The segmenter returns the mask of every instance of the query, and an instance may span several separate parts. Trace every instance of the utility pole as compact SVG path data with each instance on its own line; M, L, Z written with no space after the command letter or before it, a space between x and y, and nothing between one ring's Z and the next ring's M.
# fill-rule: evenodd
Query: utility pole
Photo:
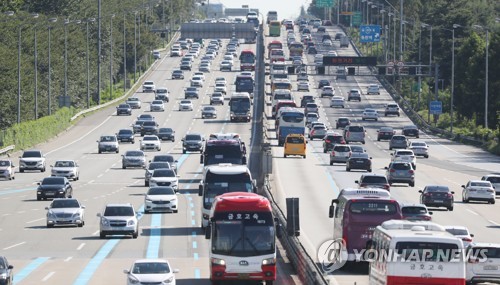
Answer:
M98 57L97 62L98 66L97 73L97 105L100 105L101 99L100 93L101 89L101 0L98 0L98 36L97 40L98 44L97 46L98 48Z

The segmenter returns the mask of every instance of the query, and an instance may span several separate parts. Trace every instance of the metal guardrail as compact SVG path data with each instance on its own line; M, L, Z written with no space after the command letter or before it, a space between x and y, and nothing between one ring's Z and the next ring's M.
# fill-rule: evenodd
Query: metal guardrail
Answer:
M136 88L141 84L142 84L144 77L149 74L149 72L155 65L156 64L152 64L138 79L124 95L106 103L84 110L81 111L74 115L69 121L73 121L79 117L87 113L95 111L109 106L121 101L129 96L130 96L130 94L135 92ZM167 44L167 48L163 49L165 50L174 42L179 38L180 34L179 32L175 32L177 33L172 37L171 41Z
M15 149L15 145L12 145L8 146L2 149L0 149L0 155L4 154L10 151L13 151Z

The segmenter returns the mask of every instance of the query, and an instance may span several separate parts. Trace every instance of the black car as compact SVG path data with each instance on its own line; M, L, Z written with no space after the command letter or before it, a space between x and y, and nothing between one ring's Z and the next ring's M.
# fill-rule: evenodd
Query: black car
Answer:
M193 133L189 134L185 134L187 135L182 139L183 147L183 154L184 154L188 151L199 151L201 154L203 151L203 143L205 139L203 138L201 134L198 134Z
M329 80L323 79L321 80L320 80L318 85L318 89L320 89L324 86L331 86L331 84Z
M173 70L172 73L171 78L174 79L184 79L184 72L181 70Z
M135 143L134 133L133 130L129 129L120 129L118 133L116 135L119 143L120 142L126 142Z
M382 127L378 130L377 131L377 141L386 140L391 140L393 136L395 133L394 129L391 127Z
M390 191L390 184L389 184L386 176L381 174L363 174L360 178L360 179L355 181L359 188L379 188L384 189L388 191Z
M140 134L141 132L141 136L148 135L156 135L158 131L158 124L154 121L144 121L143 125L142 123Z
M323 140L323 152L326 153L331 150L333 149L334 145L339 144L346 144L346 143L343 136L341 134L335 133L327 133Z
M302 108L306 108L304 107L308 104L306 103L314 103L315 100L313 95L305 95L301 97L301 101L300 106Z
M132 125L133 129L133 132L136 133L140 133L142 128L143 123L147 121L145 120L136 120Z
M425 205L428 207L446 207L449 211L453 211L454 199L454 192L449 190L448 186L436 185L427 185L423 190L419 190L420 196L420 203Z
M184 99L196 98L197 100L199 97L199 91L197 87L188 87L185 89L184 96L185 97Z
M72 193L73 189L69 181L66 177L47 177L42 180L43 181L38 183L37 194L37 200L39 201L43 199L64 198L72 198Z
M343 35L344 37L344 34L342 33L336 33L335 36L334 40L335 39L336 40L340 40Z
M158 132L157 133L158 138L163 141L164 140L169 140L173 142L175 142L175 131L171 128L159 128Z
M371 161L372 157L369 157L367 153L365 153L353 152L346 162L346 171L350 171L356 169L365 170L369 172L372 172L372 163Z
M419 138L419 130L417 126L413 125L403 126L402 134L407 137L410 136L417 138Z
M314 55L318 53L316 48L315 46L311 46L307 48L307 54L312 54Z
M130 105L128 104L120 104L120 105L116 107L117 116L118 115L123 115L121 114L130 115L132 114L132 109Z
M343 128L350 125L351 123L349 118L345 117L339 117L336 121L336 129Z
M7 260L4 256L0 256L0 276L4 276L0 279L0 284L4 285L9 285L13 284L13 275L14 277L13 270L13 265L10 265Z
M326 28L322 26L321 26L317 28L317 32L326 32Z

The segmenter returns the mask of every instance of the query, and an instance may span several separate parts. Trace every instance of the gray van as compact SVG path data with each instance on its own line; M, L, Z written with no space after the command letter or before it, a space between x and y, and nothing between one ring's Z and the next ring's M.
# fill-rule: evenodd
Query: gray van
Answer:
M365 145L365 139L366 131L364 127L359 125L349 125L344 128L344 130L343 135L346 142L347 143L356 142L360 142Z

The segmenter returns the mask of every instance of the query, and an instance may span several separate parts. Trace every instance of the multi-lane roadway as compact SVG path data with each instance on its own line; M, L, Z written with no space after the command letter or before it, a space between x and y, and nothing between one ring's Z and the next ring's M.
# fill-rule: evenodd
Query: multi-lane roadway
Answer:
M443 225L457 225L466 226L475 235L474 240L484 242L498 242L498 232L500 228L499 204L491 205L483 203L473 203L465 204L461 202L461 186L471 179L479 179L482 175L493 172L500 172L500 158L477 148L460 144L428 134L422 133L419 140L426 141L429 146L430 158L417 158L416 187L394 184L391 188L391 196L400 201L406 203L419 203L419 191L426 185L437 184L449 186L455 193L455 205L453 213L442 209L430 209L433 213L433 221ZM271 180L273 195L282 209L286 209L285 197L298 197L300 201L300 216L301 234L299 238L311 256L316 257L318 249L322 243L332 238L333 232L333 220L328 218L328 208L332 199L337 197L341 188L356 187L355 181L360 177L363 171L346 172L345 165L337 164L330 166L328 154L323 153L322 142L318 140L308 142L307 159L296 157L283 158L283 148L277 146L277 140L271 140L273 157L273 173ZM335 75L310 75L311 92L293 92L298 103L301 96L307 94L320 95L316 85L320 79L329 79L336 90L336 94L346 97L346 109L329 108L329 98L315 99L320 105L320 120L328 125L330 130L335 129L335 120L339 117L350 117L352 124L362 124L367 130L367 140L364 146L366 150L373 159L373 172L383 174L390 161L390 153L387 141L378 142L376 130L383 126L389 126L400 132L403 126L413 124L403 113L400 117L383 117L384 104L394 102L388 93L381 88L381 95L365 95L367 85L374 83L379 83L375 77L359 76L348 76L346 80L335 80ZM368 284L366 266L359 266L365 270L357 270L355 265L348 270L341 270L331 274L332 284L351 284L363 285ZM353 48L340 48L339 41L334 41L334 47L321 47L321 34L313 34L313 38L321 49L336 50L339 56L357 56ZM381 115L378 121L362 121L361 116L364 108L375 108ZM347 102L347 91L353 88L358 89L363 93L361 102ZM327 31L332 37L341 30L336 27L327 27ZM306 55L306 64L314 65L314 55ZM267 120L269 129L274 130L274 120ZM286 44L286 36L282 32L281 41ZM366 67L360 67L361 72L369 74ZM274 131L270 131L268 136L275 138ZM266 42L276 39L267 36ZM297 77L292 75L290 80L294 81ZM301 39L296 29L296 38ZM270 107L265 111L270 115Z
M52 140L35 147L45 152L48 166L58 159L74 159L80 166L80 180L72 182L74 191L73 196L86 206L85 227L68 227L46 228L46 208L50 201L36 201L36 183L50 174L50 167L45 173L35 172L17 173L15 181L0 181L0 230L2 237L0 241L0 251L14 266L15 284L126 284L124 269L129 269L134 260L145 258L167 258L173 268L181 269L177 276L177 284L209 284L209 270L208 243L200 228L201 207L198 186L202 169L199 153L182 154L182 138L186 133L197 132L207 137L210 133L226 132L239 133L245 142L250 145L251 123L229 123L229 110L227 102L224 106L217 106L218 119L201 119L201 106L210 104L208 94L213 91L215 77L222 76L227 79L229 92L228 97L234 90L234 77L237 72L218 72L222 54L213 61L212 72L205 74L206 80L201 92L201 98L194 101L194 111L178 112L179 99L184 99L184 91L194 71L198 71L199 59L194 60L193 72L185 72L186 80L171 80L171 70L179 68L180 58L169 58L167 53L163 53L145 79L154 81L157 87L167 87L170 91L170 102L166 104L166 111L152 113L161 127L172 127L176 132L176 142L162 142L161 152L147 151L147 160L152 159L155 154L164 153L174 154L178 162L180 188L178 213L152 214L142 214L144 195L147 189L144 185L144 169L121 169L121 154L128 150L139 149L138 137L135 144L120 144L120 154L110 153L98 154L96 141L101 135L114 134L121 128L130 128L136 117L143 113L149 113L149 104L154 98L153 93L135 93L144 102L141 110L133 110L132 116L116 116L114 107L107 108L79 120L75 125ZM141 214L139 218L140 232L138 239L115 237L99 239L99 220L96 214L101 211L107 203L132 203L137 211ZM277 284L294 284L290 276L290 270L279 257ZM245 45L240 48L255 49L254 45ZM11 158L18 164L17 153Z

